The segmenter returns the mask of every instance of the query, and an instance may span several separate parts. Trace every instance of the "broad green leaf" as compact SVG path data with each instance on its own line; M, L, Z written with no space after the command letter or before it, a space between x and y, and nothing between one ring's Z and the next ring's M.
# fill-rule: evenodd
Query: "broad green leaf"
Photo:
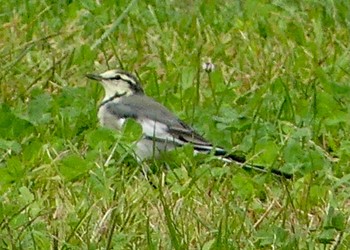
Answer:
M24 203L29 203L33 202L34 198L34 196L30 190L25 186L23 186L19 188L20 196L21 200L22 199Z
M23 162L22 162L18 156L13 156L6 160L6 167L0 169L3 173L2 177L0 181L4 181L5 183L12 182L21 182L26 175L26 167Z
M126 123L123 126L122 132L123 134L123 141L130 143L134 142L140 139L140 138L142 134L142 129L141 125L134 120L132 119L127 119Z
M60 161L59 164L59 170L63 177L68 181L73 181L86 174L87 174L91 167L91 163L85 160L80 156L75 154L74 154L67 156Z
M9 140L5 140L0 138L0 149L7 151L7 150L11 150L15 152L15 153L19 153L22 149L22 147L17 141Z
M337 235L337 231L334 229L324 229L319 235L317 239L320 243L326 244L330 244L336 240Z
M24 119L20 118L14 114L12 112L9 107L1 103L0 108L0 137L11 140L17 140L22 137L30 134L34 132L34 128L32 124L28 121Z
M107 149L113 145L116 142L117 138L116 134L117 132L112 130L100 127L96 129L91 131L90 131L86 134L86 138L88 143L90 147L95 148L100 147L103 149Z
M49 111L51 107L51 103L52 99L50 95L46 93L35 96L33 100L31 100L28 106L28 115L29 121L30 121L35 124L44 124L48 123L51 119L51 114Z

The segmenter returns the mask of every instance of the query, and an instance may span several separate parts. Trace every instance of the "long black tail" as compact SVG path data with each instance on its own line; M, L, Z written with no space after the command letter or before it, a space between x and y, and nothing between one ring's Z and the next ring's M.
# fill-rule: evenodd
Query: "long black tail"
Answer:
M241 165L243 169L250 170L252 169L255 170L266 173L270 172L278 176L284 177L284 178L288 179L292 179L293 175L289 173L284 172L274 168L267 168L263 166L259 165L252 164L246 163L246 161L245 157L231 154L228 155L225 151L218 150L215 152L215 156L219 156L222 159L229 162L236 162Z

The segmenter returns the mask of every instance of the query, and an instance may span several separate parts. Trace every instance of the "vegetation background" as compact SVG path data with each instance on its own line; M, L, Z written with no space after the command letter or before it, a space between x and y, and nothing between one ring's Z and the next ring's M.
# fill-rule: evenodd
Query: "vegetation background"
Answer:
M258 0L132 1L93 0L75 1L28 0L24 1L7 0L0 3L0 249L303 249L348 249L350 245L350 186L350 82L350 4L348 0L266 1ZM280 169L295 175L294 179L287 181L271 175L245 171L233 164L224 165L211 157L194 156L190 146L163 157L163 161L145 162L154 171L147 173L151 183L140 174L140 168L128 154L132 142L140 136L140 128L130 121L121 134L99 127L96 116L97 106L103 94L101 86L86 79L83 74L104 71L110 68L122 68L136 73L142 80L146 93L165 105L215 144L246 155L249 161ZM211 61L216 70L209 74L202 69L202 64Z

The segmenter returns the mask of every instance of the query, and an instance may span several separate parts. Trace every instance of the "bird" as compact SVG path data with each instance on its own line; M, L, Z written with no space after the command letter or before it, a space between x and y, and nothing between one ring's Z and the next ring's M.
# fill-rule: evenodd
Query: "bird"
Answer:
M183 121L167 108L156 100L146 95L139 79L133 73L118 69L114 69L98 74L99 73L86 74L87 78L100 82L104 89L105 94L103 99L99 106L97 116L101 125L110 129L121 130L127 119L133 119L142 126L142 136L136 143L135 154L138 161L142 161L149 158L157 158L161 154L191 143L195 153L203 153L207 154L211 153L225 162L234 162L246 169L252 169L266 173L270 172L278 176L284 177L288 179L292 178L292 174L286 173L274 168L269 169L259 165L248 164L243 156L228 153L225 149L215 146Z

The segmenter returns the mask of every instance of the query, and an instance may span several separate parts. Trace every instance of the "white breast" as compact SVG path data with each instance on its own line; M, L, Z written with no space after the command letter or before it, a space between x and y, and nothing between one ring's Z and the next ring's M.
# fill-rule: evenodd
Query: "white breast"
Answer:
M122 127L125 121L125 118L119 118L107 111L106 107L105 106L101 106L99 109L98 114L98 118L100 122L101 126L108 127L108 128L120 130Z

